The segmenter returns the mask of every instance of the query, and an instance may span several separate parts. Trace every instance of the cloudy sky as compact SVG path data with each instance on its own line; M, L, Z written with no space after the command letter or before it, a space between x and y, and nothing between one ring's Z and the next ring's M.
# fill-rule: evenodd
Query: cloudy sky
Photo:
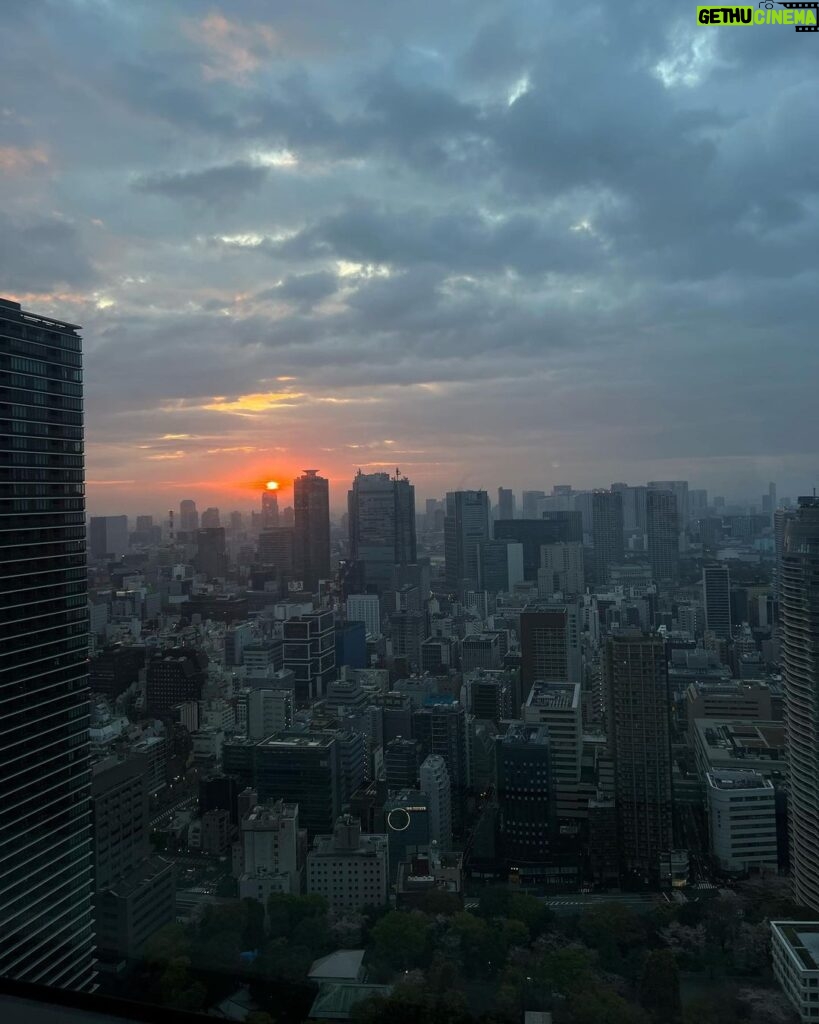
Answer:
M729 496L755 495L776 479L781 494L801 492L817 480L817 270L819 266L819 173L816 116L819 40L786 27L698 27L693 4L454 0L232 0L214 4L180 0L0 0L0 294L85 327L89 498L91 511L160 511L188 495L223 508L248 507L258 482L316 466L330 477L334 504L340 504L354 469L402 468L423 497L459 487L579 487L672 476Z

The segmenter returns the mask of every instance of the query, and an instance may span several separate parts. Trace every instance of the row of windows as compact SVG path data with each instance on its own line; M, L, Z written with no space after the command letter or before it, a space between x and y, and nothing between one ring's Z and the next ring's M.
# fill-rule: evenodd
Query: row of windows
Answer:
M24 421L16 420L0 420L0 436L12 434L21 434L29 436L39 436L64 440L72 439L82 441L83 433L81 418L79 426L71 426L54 423L41 423L30 420ZM0 408L8 410L10 406L0 406Z
M8 320L4 319L0 325L0 333L4 333L9 336L56 346L67 349L77 351L81 350L81 338L74 335L64 333L51 329L45 329L22 323L16 320Z
M9 437L0 437L0 452L20 451L47 452L56 457L62 454L83 455L83 442L40 438L34 438L22 436L11 436Z
M23 452L0 453L0 466L16 465L29 466L49 466L55 468L77 468L82 469L85 461L81 455L69 455L61 453L31 452Z
M61 412L56 403L75 403L75 408L82 409L82 401L74 399L60 399L55 396L52 400L52 407L47 409L35 405L13 404L6 402L0 402L0 415L8 416L11 422L18 421L47 421L53 424L67 424L82 427L83 421L81 412ZM29 430L18 429L20 433L32 432ZM5 397L0 391L0 398Z
M52 366L63 365L69 367L82 367L82 357L79 352L69 351L59 347L50 347L16 338L5 338L2 346L10 353L38 357L45 360Z
M0 500L0 516L22 513L27 513L36 515L54 513L84 512L84 501L80 499L64 499L59 497L47 499L27 499L12 501L6 501ZM67 520L73 522L79 521L72 518Z
M26 406L30 405L41 406L46 405L54 409L72 409L79 410L83 409L81 385L48 381L42 378L33 378L15 374L0 374L0 397Z
M39 496L37 497L58 496L72 497L84 495L85 491L84 486L77 484L42 484L29 483L25 484L10 484L6 492L15 497ZM76 471L66 471L70 473ZM0 475L0 480L4 479Z

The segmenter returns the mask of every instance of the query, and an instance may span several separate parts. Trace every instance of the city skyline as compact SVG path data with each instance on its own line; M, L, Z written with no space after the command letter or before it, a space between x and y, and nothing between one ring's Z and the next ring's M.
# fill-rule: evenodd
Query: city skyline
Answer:
M589 488L616 480L687 479L730 496L757 494L773 478L787 495L816 475L815 445L801 425L811 420L817 360L808 287L817 270L816 209L807 201L810 136L780 110L783 95L801 95L815 70L809 46L793 46L792 33L706 30L687 15L649 20L639 4L581 5L556 26L552 9L529 3L399 7L366 1L351 9L314 2L274 13L257 0L208 7L188 2L168 8L35 0L0 11L10 56L3 69L0 171L4 234L16 244L0 247L3 295L85 328L88 495L92 509L115 512L143 497L159 510L184 491L206 504L227 504L268 473L291 480L306 466L318 465L337 491L357 470L401 467L422 497L456 489L566 482Z

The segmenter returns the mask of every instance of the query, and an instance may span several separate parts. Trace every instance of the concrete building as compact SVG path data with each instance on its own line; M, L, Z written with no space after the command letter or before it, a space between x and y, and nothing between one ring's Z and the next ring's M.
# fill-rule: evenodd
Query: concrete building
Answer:
M365 474L359 470L348 493L348 519L350 560L358 566L362 587L382 593L396 589L398 577L397 567L411 565L417 563L417 554L414 488L407 479L398 473L393 477L384 472Z
M391 791L395 790L412 789L417 785L420 759L417 741L398 736L387 742L384 751L384 766L387 788Z
M294 708L294 693L292 689L274 689L261 687L250 689L247 698L247 736L252 739L264 739L289 728L293 724Z
M802 1022L808 1024L819 1019L819 922L807 921L771 921L771 947L774 976Z
M241 856L237 865L239 897L256 899L266 905L269 896L274 893L297 895L301 892L303 869L299 830L299 809L297 804L277 801L271 804L254 806L242 819L240 838Z
M719 769L705 774L711 856L722 872L733 873L768 870L777 872L778 858L775 795L773 783L755 771L743 769Z
M523 544L510 540L496 540L479 541L478 552L478 589L492 593L511 593L515 586L524 581L523 564Z
M190 700L201 700L202 690L206 678L207 656L190 648L180 647L166 650L157 654L149 660L146 670L146 700L148 712L160 718L169 716L175 706Z
M577 783L580 779L583 748L583 732L580 684L546 680L539 680L532 687L522 709L522 719L526 726L545 726L548 730L550 753L551 773L556 785Z
M695 719L691 738L698 772L703 779L708 771L719 769L731 769L744 768L756 771L779 786L784 785L788 778L788 761L786 757L786 737L783 723L774 721L764 721L705 719Z
M264 739L252 747L251 760L255 787L262 802L281 799L298 804L301 826L306 829L310 837L330 831L341 810L341 770L339 744L336 735L316 732L300 733L290 733ZM227 754L231 745L225 744L224 770L228 772L229 762ZM235 752L240 760L241 748L236 746Z
M502 667L503 659L502 638L501 634L497 632L485 632L467 635L461 643L461 668L464 673L471 672L477 669L497 670Z
M515 508L516 504L514 490L502 487L498 487L497 519L511 520L515 518Z
M431 754L440 755L444 760L450 780L453 823L453 829L458 832L462 826L464 794L467 786L466 721L465 709L457 702L440 702L419 709L413 713L413 733L419 744L424 758Z
M397 866L396 877L396 905L398 909L423 908L429 893L445 893L463 902L463 854L459 852L443 852L432 847L427 853L418 854L400 862Z
M548 731L544 726L513 723L503 736L496 738L497 799L499 812L498 822L500 854L509 873L516 874L521 882L544 877L546 868L553 861L556 830L554 791L552 776L551 750Z
M524 579L536 583L541 565L541 548L545 545L563 542L583 543L582 513L577 510L544 512L542 518L528 518L507 520L499 519L494 523L493 532L495 540L510 540L521 544L523 548L523 557Z
M785 521L781 559L780 588L781 663L785 698L785 721L790 772L790 791L788 808L794 900L798 903L819 912L819 718L819 657L816 652L819 633L819 497L799 497L797 510Z
M419 769L420 789L427 801L430 842L435 842L442 851L450 850L452 843L452 794L449 774L443 757L436 755L429 755L424 760Z
M672 490L653 489L650 485L646 497L647 538L649 559L655 580L660 583L673 583L679 576L680 518L676 496Z
M594 550L594 578L597 586L608 584L610 566L622 564L624 557L624 529L622 499L620 492L616 491L594 490L592 494L592 534Z
M695 680L688 685L685 692L686 715L690 734L696 719L742 720L757 721L773 719L773 704L771 691L766 683L759 681L732 680L712 682Z
M387 905L389 885L388 840L385 834L362 834L360 822L348 814L337 819L331 835L319 835L315 837L313 847L308 854L306 872L308 893L323 896L332 909L359 911L366 907Z

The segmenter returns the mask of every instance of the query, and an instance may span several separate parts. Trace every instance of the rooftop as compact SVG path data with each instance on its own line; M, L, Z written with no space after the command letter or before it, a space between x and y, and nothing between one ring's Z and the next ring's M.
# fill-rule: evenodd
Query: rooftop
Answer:
M706 778L708 785L714 788L724 790L755 789L773 789L771 781L752 769L722 769L706 772Z
M771 926L774 933L780 936L788 948L792 956L797 959L801 968L808 971L819 971L819 922L793 921L772 921Z
M345 949L336 951L313 962L309 972L309 978L316 979L340 980L345 979L357 980L366 951L362 949Z
M580 684L562 681L543 681L539 680L534 683L526 702L527 707L562 709L578 709L580 700Z

